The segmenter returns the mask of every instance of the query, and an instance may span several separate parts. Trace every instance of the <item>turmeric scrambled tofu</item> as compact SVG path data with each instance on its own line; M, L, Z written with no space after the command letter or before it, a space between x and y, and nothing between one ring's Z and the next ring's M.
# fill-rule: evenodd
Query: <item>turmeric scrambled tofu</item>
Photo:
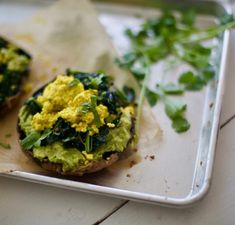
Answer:
M36 131L40 131L52 127L59 117L70 123L71 127L75 128L76 132L86 132L89 128L89 133L93 135L93 134L98 133L98 128L95 122L94 112L90 111L84 113L80 108L84 107L84 104L91 104L91 99L93 96L97 97L97 90L93 89L88 90L84 90L84 85L80 82L76 83L76 85L70 85L75 78L63 75L61 75L56 78L56 80L47 86L43 92L43 94L37 98L37 102L42 106L42 110L40 113L36 113L33 117L32 124ZM94 107L99 117L100 122L99 126L105 125L105 120L109 115L108 108L102 104L100 104Z

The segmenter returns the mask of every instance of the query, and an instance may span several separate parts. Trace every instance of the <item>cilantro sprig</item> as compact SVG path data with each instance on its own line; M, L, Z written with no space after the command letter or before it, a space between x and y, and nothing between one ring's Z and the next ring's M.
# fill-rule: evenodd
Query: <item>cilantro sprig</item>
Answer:
M178 100L168 99L165 102L165 111L167 115L172 121L172 126L175 130L176 132L181 133L187 131L190 127L190 125L188 121L184 118L184 114L186 110L187 106L186 104Z
M39 132L35 131L31 133L25 138L21 141L21 144L24 149L29 150L33 147L33 146L38 147L41 145L41 142L52 134L52 130L50 129L46 129L41 135Z
M182 13L180 17L176 17L174 13L169 11L165 12L158 18L154 18L146 21L140 26L133 29L127 29L125 33L129 40L131 47L121 58L116 60L119 66L131 72L141 88L141 91L138 104L137 123L137 135L139 130L139 122L145 96L151 106L155 106L160 101L164 103L166 115L172 122L172 126L175 131L179 133L185 132L191 127L185 116L187 104L180 102L175 98L169 98L170 95L178 96L183 94L188 91L199 91L204 88L214 76L215 72L211 60L212 47L205 47L202 42L216 37L226 30L235 27L235 22L232 16L227 14L222 17L219 25L200 30L195 24L196 14L194 10L189 10ZM148 88L148 82L151 71L151 66L164 59L171 55L189 65L192 69L181 74L176 83L165 83L157 84L155 89Z

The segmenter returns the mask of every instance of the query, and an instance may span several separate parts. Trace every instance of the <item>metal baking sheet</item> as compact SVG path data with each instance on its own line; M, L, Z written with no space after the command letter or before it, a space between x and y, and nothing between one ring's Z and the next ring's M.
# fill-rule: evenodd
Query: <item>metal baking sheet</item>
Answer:
M227 51L229 43L230 32L226 31L217 43L213 41L207 44L216 44L217 46L214 52L214 60L216 67L216 76L209 86L200 92L192 92L183 97L188 105L187 117L191 124L191 130L184 134L176 134L172 129L169 120L165 117L163 106L160 104L153 108L154 114L159 122L163 132L163 139L155 149L154 152L142 152L141 149L134 155L127 159L118 162L109 168L97 173L78 178L65 178L46 173L39 173L24 171L10 170L1 173L1 175L64 188L101 194L150 203L165 205L173 207L180 207L189 206L201 199L206 193L210 185L215 151L224 86ZM193 7L200 14L197 21L199 27L215 24L216 19L220 17L225 13L230 12L230 7L214 1L172 1L144 0L99 0L93 1L98 12L100 21L104 26L118 52L121 53L129 46L123 32L127 27L134 27L142 22L144 18L148 18L159 14L159 9L172 9L182 10ZM15 23L30 16L36 11L49 5L54 1L30 1L22 0L18 1L14 0L8 1L0 1L0 23ZM166 62L162 62L152 68L152 82L161 79L163 75L167 74L166 81L172 79L170 75L173 69L175 74L185 69L184 65L179 65L168 70L164 70ZM7 132L1 129L1 133Z

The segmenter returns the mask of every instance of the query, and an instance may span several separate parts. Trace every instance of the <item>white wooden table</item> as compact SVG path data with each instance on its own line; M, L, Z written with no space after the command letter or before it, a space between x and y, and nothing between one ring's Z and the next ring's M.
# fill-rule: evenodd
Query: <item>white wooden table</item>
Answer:
M235 30L232 33L232 43L230 47L229 58L229 64L227 72L227 85L225 94L221 119L221 123L222 127L219 136L216 154L215 164L211 189L206 197L194 207L187 209L173 209L139 203L72 191L36 184L0 177L0 225L43 225L41 224L53 225L57 224L62 225L76 224L83 225L100 224L105 225L128 224L141 225L145 224L152 225L235 225L235 117L235 86Z

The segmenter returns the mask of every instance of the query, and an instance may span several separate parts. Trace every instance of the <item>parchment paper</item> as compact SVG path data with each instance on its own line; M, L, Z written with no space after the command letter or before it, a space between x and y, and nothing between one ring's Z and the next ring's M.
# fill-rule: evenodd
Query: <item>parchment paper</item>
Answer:
M66 68L71 68L86 72L104 71L115 78L115 85L120 86L127 84L133 86L138 94L138 87L135 81L129 73L120 69L113 61L117 55L108 36L98 20L98 17L91 3L86 0L61 0L45 10L39 12L33 17L23 23L11 26L2 24L0 27L0 34L22 47L33 56L29 81L32 84L33 90L22 96L17 105L12 111L2 118L0 118L0 141L11 145L11 149L8 150L0 147L0 172L6 172L16 170L37 173L41 173L45 172L23 154L19 146L16 128L18 111L25 99L41 86L58 75L64 72ZM161 130L157 122L153 116L149 107L145 104L141 126L141 134L138 147L138 151L145 152L152 151L151 148L155 148L161 135Z

